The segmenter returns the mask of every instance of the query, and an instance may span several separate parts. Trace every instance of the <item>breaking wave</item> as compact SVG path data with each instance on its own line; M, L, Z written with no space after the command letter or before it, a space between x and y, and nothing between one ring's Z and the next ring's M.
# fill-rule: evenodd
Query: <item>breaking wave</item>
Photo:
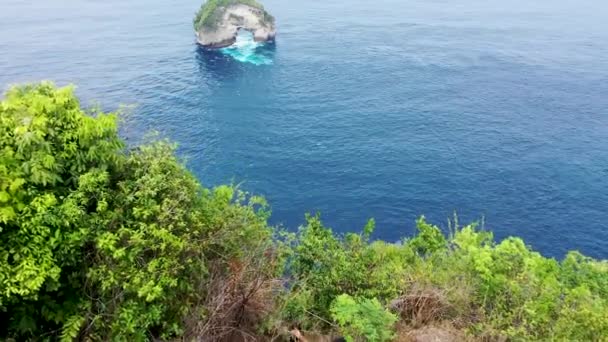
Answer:
M265 50L266 43L255 42L252 33L244 30L241 30L237 36L236 41L234 44L228 47L220 49L220 52L225 55L229 56L240 62L249 63L256 65L268 65L273 63L272 59Z

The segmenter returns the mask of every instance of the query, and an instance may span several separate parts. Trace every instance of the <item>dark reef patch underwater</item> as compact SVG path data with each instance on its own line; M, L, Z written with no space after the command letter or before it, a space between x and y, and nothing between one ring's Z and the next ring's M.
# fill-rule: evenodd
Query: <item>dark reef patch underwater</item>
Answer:
M321 211L325 223L339 232L356 231L372 216L378 225L373 237L393 241L413 233L412 222L423 213L430 222L442 223L457 210L462 223L485 217L485 225L499 240L510 235L519 236L545 255L560 257L573 248L595 257L608 258L608 22L608 3L597 0L550 0L505 2L500 0L410 1L384 0L374 3L364 0L309 2L264 1L264 5L277 19L277 47L246 44L219 51L206 51L195 45L191 20L200 0L175 1L115 0L30 3L22 0L3 0L0 16L0 85L50 79L61 85L73 82L84 105L97 100L106 111L124 104L136 104L121 133L133 144L152 129L180 144L178 152L207 187L233 181L246 190L265 196L272 205L272 223L295 229L303 220L303 213Z

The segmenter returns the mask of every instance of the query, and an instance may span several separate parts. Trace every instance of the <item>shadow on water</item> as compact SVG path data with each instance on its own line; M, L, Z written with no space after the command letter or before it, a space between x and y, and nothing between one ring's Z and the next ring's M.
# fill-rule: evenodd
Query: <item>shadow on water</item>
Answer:
M204 77L212 77L215 79L229 79L240 75L243 69L243 64L223 54L218 49L208 49L196 44L196 55L195 55L199 70Z

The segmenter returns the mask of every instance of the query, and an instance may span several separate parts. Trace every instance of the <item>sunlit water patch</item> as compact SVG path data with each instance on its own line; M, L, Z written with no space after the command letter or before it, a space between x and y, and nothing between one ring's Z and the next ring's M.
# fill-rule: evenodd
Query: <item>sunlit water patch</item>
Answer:
M251 32L244 30L240 30L235 43L228 47L220 49L221 53L229 56L240 62L258 65L265 65L272 64L272 58L266 53L265 48L266 44L255 41Z

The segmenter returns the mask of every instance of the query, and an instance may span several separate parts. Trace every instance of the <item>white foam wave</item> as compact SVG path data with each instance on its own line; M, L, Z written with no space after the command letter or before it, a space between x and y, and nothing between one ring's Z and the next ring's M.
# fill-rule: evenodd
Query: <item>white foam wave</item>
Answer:
M245 31L243 32L239 32L235 43L228 47L220 49L220 52L231 57L240 62L258 65L265 65L272 64L272 59L258 52L259 48L263 47L265 43L261 43L254 41L252 33Z

